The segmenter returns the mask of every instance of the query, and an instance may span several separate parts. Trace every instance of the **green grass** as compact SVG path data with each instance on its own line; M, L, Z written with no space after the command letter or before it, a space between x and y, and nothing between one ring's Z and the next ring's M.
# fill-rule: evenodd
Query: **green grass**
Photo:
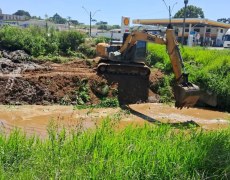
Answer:
M224 110L230 111L230 50L212 50L206 49L199 47L195 47L191 48L189 47L185 47L180 49L183 57L186 69L189 74L189 80L195 84L199 85L200 88L205 91L211 92L217 95L218 99L218 107ZM149 54L147 60L150 65L155 68L160 69L169 77L165 79L172 79L172 69L170 61L168 56L166 52L165 46L153 44L149 44L148 47L150 53ZM169 83L162 83L161 88L168 88Z
M204 132L196 129L175 129L166 125L147 125L139 127L129 126L123 129L119 130L115 128L117 123L109 118L106 118L101 125L99 125L93 130L83 130L78 128L68 131L53 124L48 128L49 137L42 140L36 137L27 137L17 129L9 135L0 134L0 179L101 179L204 179L208 178L213 179L230 179L230 130Z

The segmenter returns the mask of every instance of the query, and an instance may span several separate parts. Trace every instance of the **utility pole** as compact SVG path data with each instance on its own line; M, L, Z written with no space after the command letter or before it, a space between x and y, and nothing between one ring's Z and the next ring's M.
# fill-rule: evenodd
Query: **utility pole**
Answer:
M89 34L91 38L91 25L92 19L91 10L90 12L90 31Z
M96 10L93 14L93 16L90 10L90 13L83 5L82 7L86 12L89 16L90 18L90 22L89 35L91 38L91 26L93 18L92 20L92 18L96 13L97 12L101 10Z
M171 25L172 16L171 12L172 13L174 6L178 3L176 2L174 3L171 9L170 5L168 6L165 1L166 0L163 0L164 3L169 13L169 24Z
M185 7L184 8L184 12L183 25L182 36L182 38L181 43L183 47L184 44L184 37L185 25L186 11L187 6L188 2L188 0L184 0Z

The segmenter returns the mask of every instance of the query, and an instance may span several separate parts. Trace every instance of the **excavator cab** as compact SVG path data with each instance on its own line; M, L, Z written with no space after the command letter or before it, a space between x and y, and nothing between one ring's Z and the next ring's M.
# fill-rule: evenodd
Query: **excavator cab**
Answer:
M144 41L137 41L127 52L123 53L122 57L123 61L125 61L131 63L145 63L146 61L146 59L145 61L147 53L146 51L147 47L147 43Z

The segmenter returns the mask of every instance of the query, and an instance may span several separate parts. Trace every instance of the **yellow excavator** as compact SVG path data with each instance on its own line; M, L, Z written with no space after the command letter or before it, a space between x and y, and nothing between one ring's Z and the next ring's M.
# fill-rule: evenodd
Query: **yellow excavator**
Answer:
M175 75L176 82L173 88L175 100L176 101L175 106L179 108L187 107L191 107L195 105L198 100L200 96L200 91L199 87L193 84L188 81L188 74L184 72L184 66L182 57L180 51L178 42L176 40L174 31L171 25L168 25L165 37L160 36L151 34L146 31L134 31L129 34L124 34L123 41L123 45L113 45L105 43L101 43L97 44L96 50L97 54L100 58L97 68L97 72L100 74L108 73L123 74L143 76L144 77L149 78L150 72L151 72L149 68L145 63L146 53L146 42L156 43L159 44L166 45L167 50L172 66L173 71Z

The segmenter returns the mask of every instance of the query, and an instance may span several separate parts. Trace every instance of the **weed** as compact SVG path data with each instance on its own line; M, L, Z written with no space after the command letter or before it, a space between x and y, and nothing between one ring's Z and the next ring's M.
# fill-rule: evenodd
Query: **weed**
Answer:
M71 104L71 100L69 96L68 95L64 95L66 96L62 97L59 104L62 105L70 105Z
M87 79L83 79L79 81L77 87L78 85L78 89L76 91L76 96L77 104L79 105L83 105L88 102L89 102L90 98L89 93L89 88L88 81Z
M105 107L119 107L119 102L117 98L116 97L114 98L103 98L99 104L98 107L102 108Z
M112 108L119 107L119 102L117 98L118 97L113 97L115 98L102 98L98 104L92 104L88 105L84 104L79 105L81 104L75 106L74 108L77 109L86 109L91 108L89 109L98 108Z

